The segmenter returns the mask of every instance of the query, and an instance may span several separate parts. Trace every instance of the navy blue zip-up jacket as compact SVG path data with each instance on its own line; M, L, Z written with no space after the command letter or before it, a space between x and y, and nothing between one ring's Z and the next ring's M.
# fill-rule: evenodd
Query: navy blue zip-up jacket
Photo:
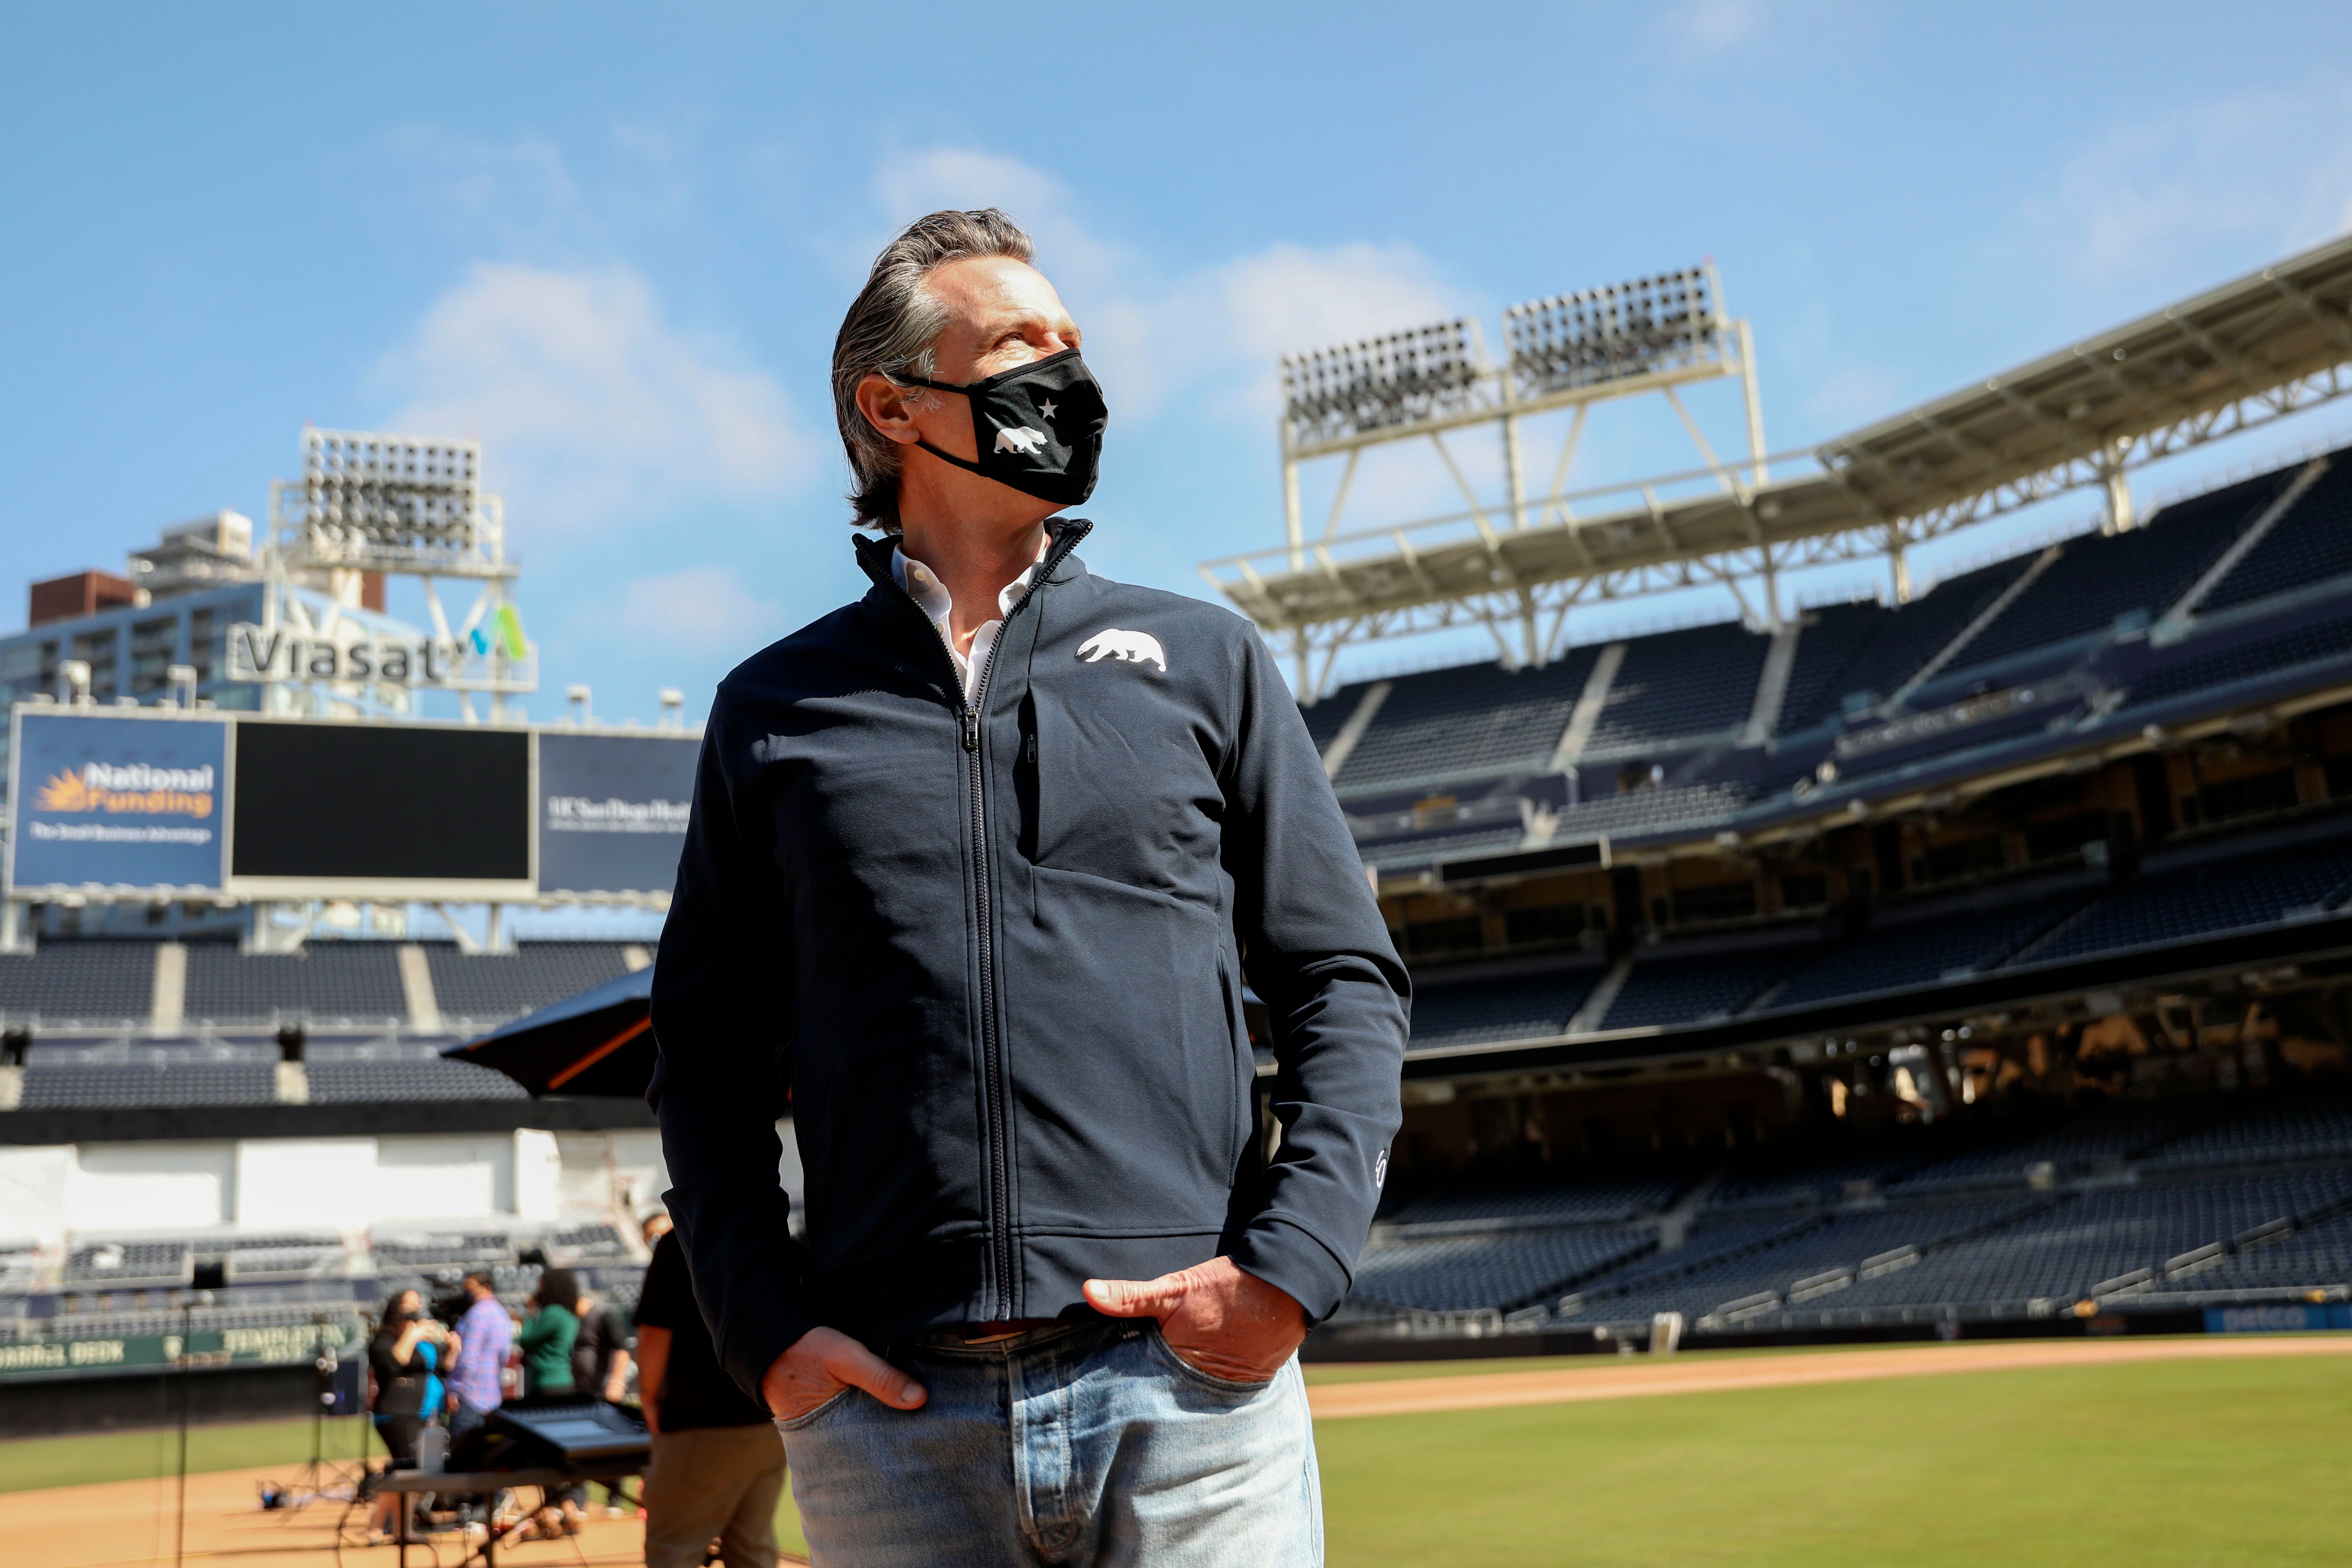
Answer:
M971 705L938 633L889 573L892 541L856 541L872 591L738 667L719 687L705 740L678 882L658 952L651 1008L660 1058L652 1091L697 1294L727 1367L749 1391L806 1330L825 1323L876 1346L951 1323L1058 1316L1081 1308L1085 1279L1150 1279L1223 1253L1326 1318L1347 1292L1397 1128L1408 984L1299 711L1252 626L1208 604L1093 577L1070 552L1089 525L1063 521L1026 596L1009 613ZM1243 1013L1244 973L1270 1009L1281 1147L1269 1157L1254 1132L1255 1065ZM774 1125L787 1093L806 1179L803 1239L789 1234Z

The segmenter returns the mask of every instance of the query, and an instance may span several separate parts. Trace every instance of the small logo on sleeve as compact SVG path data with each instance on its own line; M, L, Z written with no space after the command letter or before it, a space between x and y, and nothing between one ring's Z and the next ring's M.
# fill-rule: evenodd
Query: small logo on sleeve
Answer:
M1128 662L1154 664L1164 674L1169 668L1162 645L1150 634L1116 628L1106 628L1089 638L1077 649L1078 657L1089 663L1098 663L1107 658Z

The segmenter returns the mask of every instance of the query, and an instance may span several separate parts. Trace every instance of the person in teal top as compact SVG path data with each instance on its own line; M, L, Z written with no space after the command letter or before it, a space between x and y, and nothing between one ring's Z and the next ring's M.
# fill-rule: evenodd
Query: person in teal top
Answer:
M579 1299L576 1283L569 1269L551 1268L544 1270L530 1300L532 1311L520 1329L516 1342L521 1353L526 1397L536 1398L573 1393L572 1354L580 1327L572 1305Z
M439 1356L442 1347L437 1343L427 1340L417 1347L416 1354L426 1373L423 1408L428 1424L441 1411L446 1388L437 1374Z

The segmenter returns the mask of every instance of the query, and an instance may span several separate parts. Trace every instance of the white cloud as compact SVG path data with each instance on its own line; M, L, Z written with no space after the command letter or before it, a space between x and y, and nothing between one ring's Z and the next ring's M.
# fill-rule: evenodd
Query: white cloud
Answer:
M697 566L635 580L625 589L616 619L619 630L637 635L652 644L703 652L740 651L773 636L775 617L772 608L755 596L733 568Z
M894 155L878 167L872 188L883 228L860 255L858 268L896 226L939 207L1001 206L1021 222L1037 242L1039 266L1055 282L1087 334L1088 359L1102 375L1118 417L1149 418L1187 393L1205 395L1221 410L1272 417L1279 354L1430 323L1465 312L1464 300L1442 281L1433 264L1410 245L1352 243L1319 247L1281 242L1239 259L1171 275L1129 247L1097 235L1062 181L1018 160L979 149L944 146Z
M1171 321L1171 338L1205 330L1219 357L1245 371L1251 412L1272 415L1277 390L1279 356L1421 326L1467 313L1463 297L1442 281L1433 265L1411 245L1355 243L1318 248L1281 243L1214 270L1189 300L1181 293L1176 304L1211 311L1211 322Z
M481 262L428 308L410 341L378 366L374 384L394 407L389 426L415 434L478 437L485 443L488 481L507 494L523 536L583 530L696 500L763 498L786 491L811 470L811 444L796 426L791 404L772 374L674 327L645 278L624 267L570 270Z
M2195 273L2242 264L2246 252L2280 252L2308 246L2352 226L2352 150L2339 132L2352 108L2352 87L2333 80L2301 89L2268 89L2232 95L2114 124L2062 163L2053 188L2028 206L2028 216L2076 278L2095 285Z
M1759 0L1693 0L1667 14L1665 20L1672 34L1687 47L1701 52L1717 52L1742 45L1762 35L1767 18L1766 9Z

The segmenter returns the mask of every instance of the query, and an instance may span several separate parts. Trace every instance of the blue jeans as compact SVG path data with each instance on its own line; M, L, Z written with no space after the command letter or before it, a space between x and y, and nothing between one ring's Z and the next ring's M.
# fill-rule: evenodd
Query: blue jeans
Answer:
M447 1423L452 1442L485 1424L489 1412L459 1397L454 1403Z
M894 1411L858 1389L846 1390L803 1416L780 1422L802 1526L817 1568L987 1568L1051 1564L1085 1568L1318 1568L1323 1561L1319 1483L1303 1378L1294 1359L1269 1383L1240 1385L1209 1376L1179 1360L1150 1321L1062 1323L995 1344L960 1347L923 1342L891 1347L889 1359L922 1382L929 1398L917 1412Z

